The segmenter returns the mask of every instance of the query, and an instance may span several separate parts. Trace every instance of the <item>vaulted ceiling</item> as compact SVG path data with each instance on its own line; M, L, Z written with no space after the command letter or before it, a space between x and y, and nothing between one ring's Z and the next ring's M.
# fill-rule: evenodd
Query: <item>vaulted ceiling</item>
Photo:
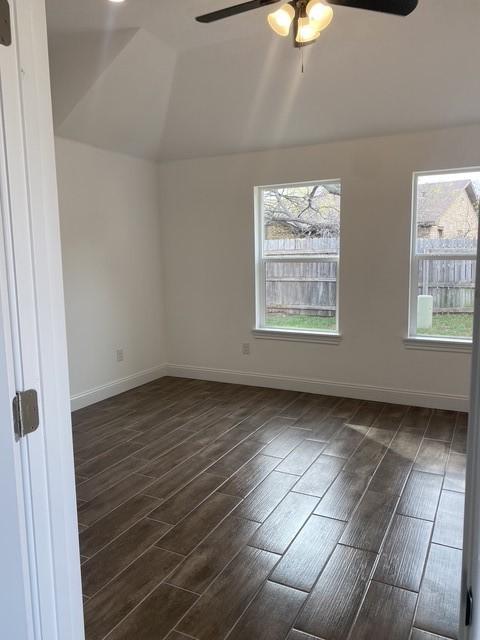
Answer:
M270 7L210 25L197 24L193 16L234 3L240 0L127 0L119 5L105 0L47 0L54 120L57 134L107 149L159 161L279 147L480 122L480 75L478 71L478 38L480 22L479 0L420 0L418 9L407 19L335 7L333 22L316 44L305 49L305 73L301 73L300 51L293 49L290 39L279 38L267 27L266 18Z

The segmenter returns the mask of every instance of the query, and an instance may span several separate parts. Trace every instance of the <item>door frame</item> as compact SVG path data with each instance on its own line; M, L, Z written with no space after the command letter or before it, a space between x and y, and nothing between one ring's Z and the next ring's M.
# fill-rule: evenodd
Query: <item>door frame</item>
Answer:
M2 631L12 628L10 640L84 640L84 632L70 406L60 238L45 10L44 0L10 0L13 45L2 51L1 113L3 138L0 167L2 241L0 315L1 400L9 412L15 392L33 388L38 391L40 426L37 431L19 440L13 437L13 418L4 426L3 439L9 445L2 453L15 474L16 495L3 496L13 504L17 499L20 563L12 561L11 571L22 570L25 588L24 609L27 618L25 629L8 609L8 596L0 602L0 610L8 616L6 624L2 621ZM17 549L6 528L6 548ZM8 585L0 584L0 590L8 589Z
M480 590L480 502L479 497L480 485L480 335L480 240L477 249L476 281L475 290L474 323L471 369L470 396L470 410L468 422L466 478L464 532L461 599L460 636L462 640L480 640L480 617L478 613L478 606ZM467 611L467 602L470 589L473 597L473 607L469 626L465 626Z

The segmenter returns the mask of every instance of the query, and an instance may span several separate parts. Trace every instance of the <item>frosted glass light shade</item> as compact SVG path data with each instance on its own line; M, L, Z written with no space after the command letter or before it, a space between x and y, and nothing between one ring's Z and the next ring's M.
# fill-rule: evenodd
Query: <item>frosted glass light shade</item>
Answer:
M293 21L295 17L295 9L289 4L285 4L276 11L268 15L268 23L275 33L281 36L288 36Z
M320 32L317 28L315 22L306 17L299 19L298 23L298 27L296 41L299 43L306 43L311 42L315 40L319 37Z
M331 22L333 18L333 11L331 7L325 4L320 0L310 0L307 6L307 14L311 21L315 22L316 27L319 32L326 28Z

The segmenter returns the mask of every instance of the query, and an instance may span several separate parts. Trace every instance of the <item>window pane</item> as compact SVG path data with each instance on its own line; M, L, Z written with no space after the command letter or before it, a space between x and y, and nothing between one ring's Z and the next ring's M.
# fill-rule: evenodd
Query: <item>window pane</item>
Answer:
M264 256L284 255L337 255L339 250L340 224L340 183L326 183L289 187L277 187L263 190Z
M438 336L460 338L472 338L475 277L476 260L461 260L452 258L447 260L419 260L417 277L418 287L417 312L417 335Z
M266 261L266 311L265 326L270 327L305 330L328 331L336 331L337 266L336 261L325 261L314 262Z
M476 254L476 241L478 233L478 216L479 208L478 203L480 191L480 172L471 172L418 176L417 183L416 219L417 245L416 249L418 254L453 253L471 253Z

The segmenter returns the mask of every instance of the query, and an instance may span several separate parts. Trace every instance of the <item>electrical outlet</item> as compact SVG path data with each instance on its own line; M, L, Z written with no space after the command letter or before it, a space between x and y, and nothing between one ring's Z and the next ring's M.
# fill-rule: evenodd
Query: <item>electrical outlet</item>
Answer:
M124 360L124 350L122 349L118 349L116 352L116 358L117 362L123 362Z
M250 355L250 343L243 343L242 346L242 354L245 355Z

